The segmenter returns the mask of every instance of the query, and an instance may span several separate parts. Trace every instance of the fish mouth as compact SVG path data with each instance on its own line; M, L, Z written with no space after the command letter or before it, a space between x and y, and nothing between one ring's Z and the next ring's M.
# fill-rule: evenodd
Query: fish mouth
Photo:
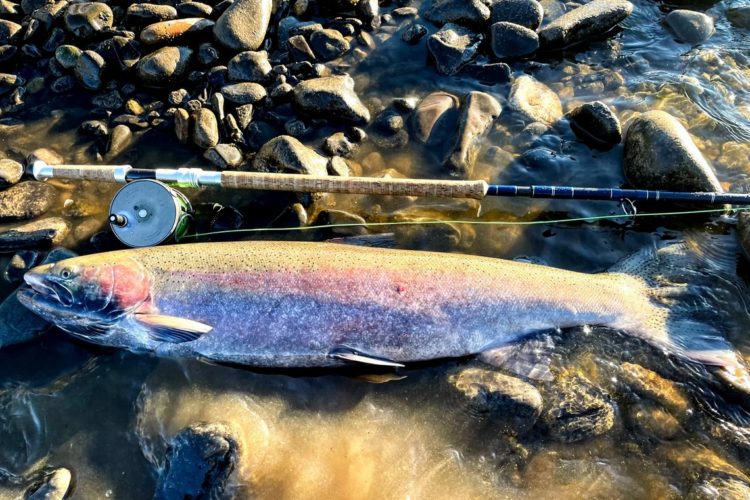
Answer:
M24 280L36 294L41 296L50 301L54 301L66 307L70 307L75 303L73 292L66 286L50 277L31 272L24 275Z

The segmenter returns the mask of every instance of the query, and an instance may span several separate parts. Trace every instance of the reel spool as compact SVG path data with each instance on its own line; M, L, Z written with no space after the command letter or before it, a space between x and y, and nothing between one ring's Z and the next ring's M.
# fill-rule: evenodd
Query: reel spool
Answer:
M130 247L145 247L157 245L171 239L177 240L187 232L192 213L192 208L188 200L183 194L156 180L137 180L127 184L116 193L111 203L109 220L113 233L121 242Z

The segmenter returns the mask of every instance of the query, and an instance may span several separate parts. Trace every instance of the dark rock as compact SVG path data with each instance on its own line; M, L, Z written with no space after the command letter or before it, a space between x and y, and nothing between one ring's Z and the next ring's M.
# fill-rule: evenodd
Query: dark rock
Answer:
M432 0L430 6L424 13L424 17L435 24L441 26L447 23L454 23L479 26L483 26L490 17L490 9L480 0Z
M562 442L569 443L577 442L601 435L609 431L613 427L615 418L615 409L608 395L582 377L575 375L569 375L561 380L550 390L544 394L545 400L545 408L542 416L542 420L552 437Z
M539 40L537 34L532 30L516 24L505 22L497 22L492 25L490 29L492 50L496 57L503 59L520 57L528 55L536 51L539 46Z
M289 52L293 60L298 62L305 61L314 61L316 57L304 36L300 35L296 35L288 38L287 44Z
M346 158L352 158L359 152L359 146L351 141L343 132L337 132L325 139L323 146L323 150L328 154L332 156L340 156Z
M24 83L23 80L14 74L0 73L0 95L8 93Z
M66 237L70 229L69 223L64 219L57 217L50 217L21 225L0 233L0 252L14 252L18 250L39 249L47 249L55 245L59 245Z
M18 182L19 182L24 173L24 169L22 164L11 159L0 159L0 188L5 188Z
M418 9L415 7L408 7L400 7L396 8L391 11L391 15L395 18L416 17L418 14Z
M491 7L491 15L490 22L493 24L499 22L507 22L522 26L535 32L541 25L544 15L544 11L542 6L537 0L493 0Z
M210 5L204 3L191 1L187 1L178 4L175 6L180 17L184 18L199 17L207 18L211 17L213 9Z
M9 45L0 45L0 64L8 64L14 59L18 52L17 46Z
M370 114L368 110L360 100L354 90L354 83L353 78L346 76L334 76L311 79L299 83L294 89L293 95L295 104L303 111L311 115L357 122L369 122Z
M91 90L98 90L102 85L102 73L104 69L105 63L104 59L97 53L90 50L85 50L77 60L74 69L74 73L79 84L86 89Z
M198 55L198 61L201 65L206 66L210 66L215 63L220 59L220 55L218 51L214 46L209 43L204 43L199 46Z
M243 82L224 86L221 90L226 99L235 104L256 104L261 102L267 97L267 93L264 87L259 84L251 82Z
M8 221L23 220L40 216L50 208L56 199L57 193L55 188L45 183L33 181L26 181L15 185L0 193L0 221L4 222Z
M229 80L240 81L261 82L265 81L270 73L272 68L268 60L268 54L264 51L246 51L238 54L228 61L227 68Z
M530 122L538 121L550 125L554 124L563 116L561 103L558 96L548 87L529 76L524 75L517 78L514 82L511 88L508 104L517 113Z
M473 63L464 67L463 72L482 82L493 84L500 83L506 83L510 81L511 69L509 65L503 62L498 62L494 63L479 64Z
M7 0L0 0L0 15L7 16L7 15L14 16L22 14L22 10L19 5L14 3Z
M139 44L132 39L121 36L115 36L105 40L98 45L97 51L105 60L107 64L124 71L128 70L137 64L141 55Z
M712 18L702 13L689 10L678 9L671 12L666 16L665 21L678 40L690 44L699 44L709 39L715 32L714 22Z
M687 131L677 119L662 111L650 111L639 116L630 123L625 136L624 149L624 168L626 177L633 186L645 189L683 191L707 191L722 192L723 189L713 169L704 158Z
M327 168L328 160L292 137L283 135L274 138L264 144L257 153L253 163L254 170L264 172L281 172L317 175L323 176L327 175Z
M478 152L478 142L489 130L493 122L501 114L501 107L495 98L486 93L473 91L468 94L462 107L458 127L456 141L446 162L446 166L450 169L450 175L467 178L471 176Z
M410 24L402 34L401 39L405 42L411 44L416 44L426 35L428 31L426 27L418 23L415 22Z
M39 251L33 250L22 250L15 253L6 266L4 273L4 277L7 282L13 284L22 283L24 274L30 269L38 265L42 259L42 255Z
M157 22L170 20L178 18L178 14L176 10L173 6L147 3L135 3L129 5L126 13L126 17L125 21L127 25L143 26Z
M57 1L54 1L47 3L32 13L32 19L38 20L45 31L49 31L55 22L62 17L68 4L68 0L61 0ZM62 31L62 37L65 38L65 33ZM53 47L50 51L54 50Z
M165 44L177 41L182 42L186 37L197 36L213 28L214 21L202 18L188 18L186 19L177 19L159 22L149 25L140 32L140 41L149 45Z
M178 82L184 78L189 69L189 64L192 58L193 52L189 47L163 47L150 54L143 57L136 66L137 77L146 85L156 87L165 87Z
M609 31L631 14L633 10L633 4L626 0L592 0L592 1L565 14L554 20L539 31L540 44L544 49L557 50L570 45L588 40Z
M252 104L247 104L236 107L236 112L238 125L244 132L250 124L252 120L253 114L253 109L254 109Z
M237 463L239 452L239 446L227 427L217 424L191 426L183 430L173 438L167 450L165 470L158 478L154 498L162 500L174 499L203 498L207 499L222 498L229 478Z
M474 58L483 39L483 35L477 34L466 28L448 22L436 33L430 36L427 42L429 53L434 62L439 73L450 75L456 74L460 69Z
M122 107L124 103L123 98L117 90L113 90L103 94L98 94L92 98L92 105L105 109L114 111Z
M750 5L745 6L741 6L729 8L726 13L727 17L733 26L745 29L750 29Z
M111 159L115 158L124 152L130 145L133 139L132 133L129 127L123 124L115 126L111 131L107 148L107 158Z
M74 68L82 52L79 48L71 45L60 45L55 51L55 59L63 68L68 69Z
M469 413L481 420L485 420L506 428L506 430L523 431L532 427L540 415L543 403L541 394L534 386L517 378L511 377L490 369L469 367L457 370L448 376L448 381L455 390L459 405L465 406Z
M340 56L349 50L350 46L348 41L338 31L331 29L321 29L315 31L311 34L309 44L313 51L321 60L326 61L332 60Z
M284 129L288 135L298 138L308 134L312 129L302 121L297 119L293 119L285 122L284 125Z
M0 19L0 45L7 44L13 44L17 42L21 36L22 32L21 33L22 26L18 24L4 19Z
M67 468L59 468L46 475L43 479L41 484L33 486L33 491L28 491L24 498L27 500L63 500L70 489L72 480L72 474Z
M236 50L257 50L261 47L267 31L273 8L273 0L235 0L219 17L214 28L214 35L217 41L228 48Z
M337 234L351 236L355 236L368 234L367 228L365 227L366 223L365 219L358 215L341 210L329 209L324 209L319 212L315 220L314 225L330 225L334 226L343 225L352 225L348 227L339 227L331 228L331 231Z
M459 101L456 96L443 92L434 92L425 97L418 105L411 119L412 130L415 139L424 144L436 144L446 140L448 133L454 132L458 114Z
M85 134L90 135L94 137L105 137L109 135L107 124L103 121L99 120L90 120L82 123L81 125L81 129Z
M195 112L193 122L193 142L199 147L205 149L213 147L217 145L219 141L219 134L218 123L215 115L210 109L202 108Z
M621 142L622 138L622 134L620 122L611 110L603 103L598 101L581 105L567 114L572 129L578 138L592 146L607 149Z
M91 39L95 34L112 29L113 23L113 12L107 4L99 2L84 2L71 4L67 9L65 15L65 23L67 30L82 39Z
M242 164L242 154L237 146L230 144L217 144L216 146L206 150L203 157L220 170L235 169Z
M21 53L24 58L28 60L34 60L39 59L43 56L40 50L36 45L32 44L25 44L21 46Z
M75 86L76 79L72 75L68 75L60 77L54 80L50 87L51 91L54 93L65 93L71 91Z

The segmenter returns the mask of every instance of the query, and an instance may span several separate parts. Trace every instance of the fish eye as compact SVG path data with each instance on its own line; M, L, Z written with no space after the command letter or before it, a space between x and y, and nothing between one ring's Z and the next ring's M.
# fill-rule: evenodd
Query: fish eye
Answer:
M72 274L70 270L66 268L60 272L60 276L64 279L66 279L70 278Z

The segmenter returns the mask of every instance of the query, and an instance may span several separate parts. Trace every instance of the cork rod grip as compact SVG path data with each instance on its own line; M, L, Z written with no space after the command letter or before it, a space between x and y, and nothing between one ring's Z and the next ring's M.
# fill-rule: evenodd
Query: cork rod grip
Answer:
M54 178L111 182L125 182L125 173L132 168L128 165L116 166L76 165L59 165L35 164L33 172L34 176L39 180Z
M318 192L360 194L371 194L405 196L484 199L488 188L487 183L481 180L477 181L430 180L414 179L317 176L293 174L243 172L226 172L221 173L221 186L228 188L251 189L299 192Z

